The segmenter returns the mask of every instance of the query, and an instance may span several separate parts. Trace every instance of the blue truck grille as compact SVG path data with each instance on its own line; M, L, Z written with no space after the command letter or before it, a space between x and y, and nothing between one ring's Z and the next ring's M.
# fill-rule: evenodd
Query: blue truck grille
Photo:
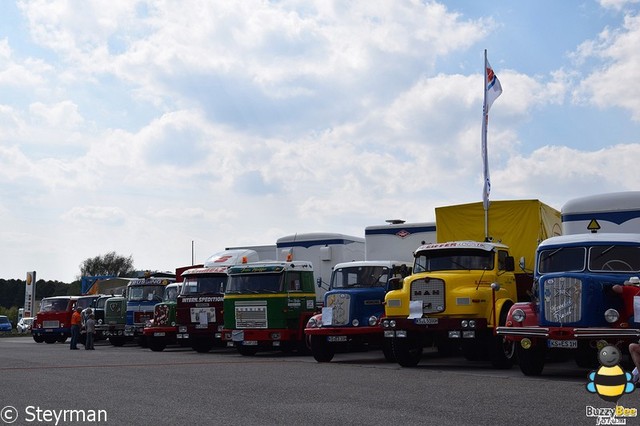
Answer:
M558 278L551 278L543 282L544 288L544 317L546 321L556 323L571 323L580 321L582 317L582 313L581 304L583 287L581 279L570 277L560 277Z
M411 284L411 301L417 301L421 300L423 304L423 313L426 314L439 312L443 312L445 309L445 284L443 280L439 279L416 279Z

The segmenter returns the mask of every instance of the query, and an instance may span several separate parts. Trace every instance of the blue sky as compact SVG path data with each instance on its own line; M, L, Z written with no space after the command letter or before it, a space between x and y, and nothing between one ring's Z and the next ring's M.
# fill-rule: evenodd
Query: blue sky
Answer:
M277 237L304 232L334 232L363 237L365 227L396 217L412 222L434 221L434 207L482 200L482 163L480 152L483 53L485 49L504 90L491 109L488 138L492 199L538 199L558 209L569 199L598 193L639 189L640 127L640 4L637 0L563 1L332 1L324 0L191 2L173 1L112 1L106 9L101 1L0 1L0 277L25 279L26 271L36 270L40 279L74 281L84 259L112 251L134 258L136 268L167 270L190 263L193 240L197 262L228 246L275 244Z

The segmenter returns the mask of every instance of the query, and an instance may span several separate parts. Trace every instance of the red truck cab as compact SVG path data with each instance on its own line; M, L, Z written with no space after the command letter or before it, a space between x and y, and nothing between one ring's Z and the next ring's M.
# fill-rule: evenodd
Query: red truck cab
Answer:
M70 335L71 318L78 298L77 296L57 296L55 297L43 298L40 304L40 311L36 314L31 331L34 340L38 343L45 342L49 344L55 343L56 341L64 343Z

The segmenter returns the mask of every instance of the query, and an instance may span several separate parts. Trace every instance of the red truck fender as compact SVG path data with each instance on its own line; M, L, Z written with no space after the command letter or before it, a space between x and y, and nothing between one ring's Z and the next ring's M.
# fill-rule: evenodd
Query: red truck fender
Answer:
M505 325L507 327L539 326L539 318L538 311L534 302L519 302L512 305L508 313L507 318ZM523 312L525 317L523 321L519 322L513 318L515 310L519 310Z

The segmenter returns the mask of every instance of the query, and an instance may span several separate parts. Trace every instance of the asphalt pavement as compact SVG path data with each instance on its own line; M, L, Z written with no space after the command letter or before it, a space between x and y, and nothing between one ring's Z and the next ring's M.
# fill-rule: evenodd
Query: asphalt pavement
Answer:
M385 361L381 352L362 352L337 355L331 363L318 363L310 356L297 356L274 352L245 357L230 349L219 349L204 354L177 347L158 352L133 345L114 347L105 342L97 342L95 351L70 351L68 343L38 344L28 337L0 338L0 424L31 425L74 425L78 424L131 425L498 425L594 425L613 420L621 424L640 424L640 419L630 415L640 407L640 391L619 395L617 405L627 409L627 417L610 417L616 405L587 389L589 371L578 368L570 361L549 364L541 377L524 377L517 366L509 370L495 370L486 362L470 362L461 357L441 357L434 353L427 353L417 368L405 368Z

